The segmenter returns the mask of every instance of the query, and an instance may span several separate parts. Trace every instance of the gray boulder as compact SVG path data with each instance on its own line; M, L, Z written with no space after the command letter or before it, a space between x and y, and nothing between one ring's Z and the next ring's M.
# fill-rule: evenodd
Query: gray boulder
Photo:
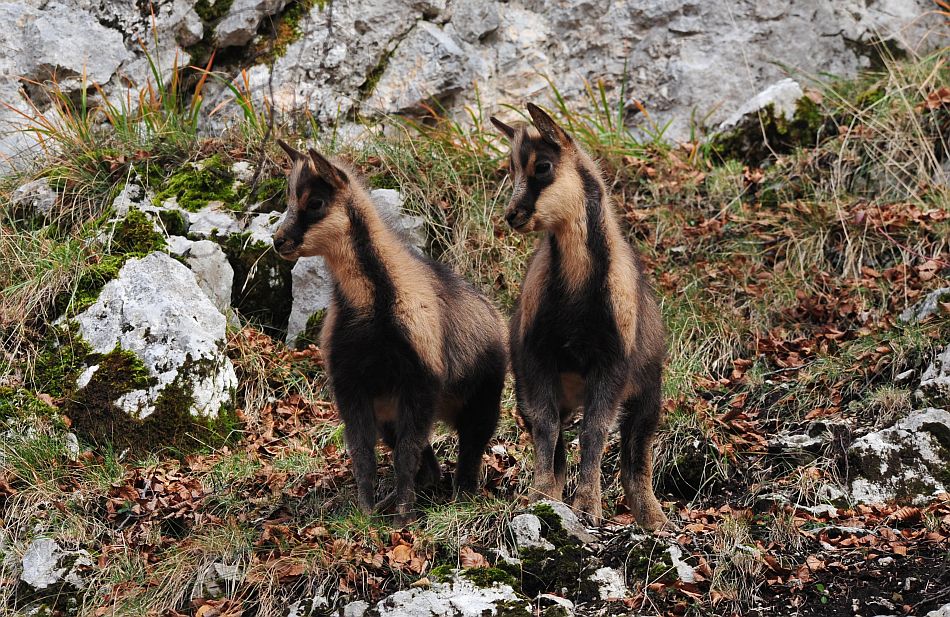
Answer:
M37 538L29 545L23 555L20 580L34 590L44 592L57 591L67 585L74 590L79 590L85 587L85 571L94 565L88 552L84 550L65 550L55 540L48 538Z
M230 309L234 272L224 252L218 244L209 240L192 241L179 236L172 236L168 241L171 252L182 257L194 274L199 286L222 313Z
M538 547L547 550L552 550L555 548L553 544L549 542L542 537L542 530L541 521L536 515L529 513L523 513L513 517L509 525L509 528L517 549L531 548Z
M917 322L922 321L931 315L936 313L940 308L940 303L950 303L950 287L944 287L931 292L921 301L917 304L906 308L900 315L900 319L905 322Z
M870 433L854 441L848 451L848 458L853 477L849 486L852 500L859 503L878 503L894 501L926 505L936 494L950 490L950 413L942 409L928 408L915 411L889 428Z
M491 0L473 0L453 3L450 21L458 34L465 42L476 43L490 33L495 31L500 25L499 9L497 3Z
M363 106L364 113L400 113L420 111L421 105L442 102L469 85L472 76L471 59L454 37L450 27L442 28L427 21L420 21L395 50L377 84Z
M195 275L187 267L165 254L156 252L140 259L131 259L119 270L118 277L105 285L96 303L75 318L81 334L95 353L107 354L117 347L134 353L144 365L152 379L152 385L123 394L114 404L134 418L144 418L152 413L163 390L171 384L189 393L190 414L215 418L222 406L230 403L237 381L233 366L224 353L226 319L198 285ZM77 386L81 390L93 377L100 366L92 364L80 375Z
M50 216L57 201L57 194L50 186L47 178L40 178L22 185L13 191L11 199L14 206L31 215L46 218Z
M254 37L263 18L273 15L283 9L288 0L234 0L227 13L215 28L215 41L222 47L237 46L246 44Z

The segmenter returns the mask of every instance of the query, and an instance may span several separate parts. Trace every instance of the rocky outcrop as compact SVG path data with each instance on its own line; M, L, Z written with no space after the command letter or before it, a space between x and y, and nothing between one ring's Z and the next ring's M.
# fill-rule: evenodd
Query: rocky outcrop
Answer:
M141 259L131 259L120 270L117 278L106 284L94 305L75 317L79 333L88 344L98 363L89 365L79 377L75 398L81 402L89 389L113 385L114 376L97 374L115 365L105 361L116 350L131 352L141 369L140 379L122 392L115 392L114 407L134 420L142 420L159 411L214 418L229 404L236 384L236 375L230 361L224 354L226 320L198 285L194 274L185 266L163 253L155 252ZM173 392L177 401L168 400Z
M950 413L941 409L929 408L913 412L889 428L870 433L854 441L848 451L848 461L852 476L850 484L851 499L861 503L880 503L894 501L915 504L926 504L937 494L950 490Z
M22 557L22 570L19 579L36 592L57 593L63 592L65 586L74 591L85 588L85 572L93 566L89 553L84 550L72 551L62 548L55 540L48 538L36 538L27 548Z
M253 66L254 53L231 52L232 64L216 66L237 75L244 68L255 98L269 97L281 112L310 112L319 124L332 125L358 111L368 115L414 113L433 103L465 116L463 107L480 103L493 111L507 112L499 105L554 101L553 85L573 108L588 109L587 83L597 83L624 107L627 124L653 132L669 123L663 135L670 140L689 137L691 117L701 117L713 128L735 114L750 97L789 76L785 67L805 75L823 73L847 77L870 66L877 53L873 44L882 37L895 46L920 50L940 45L930 0L880 0L814 4L809 2L707 3L684 0L620 3L598 0L437 2L365 0L317 2L304 14L284 0L242 0L208 3L201 16L187 0L155 0L146 11L134 2L65 0L43 4L22 0L0 4L0 16L8 26L0 35L0 99L29 114L20 92L27 80L42 82L56 74L66 95L75 94L83 71L113 97L144 86L152 74L141 41L166 79L174 65L187 65L198 43L236 50L254 45L265 18L283 26L278 56ZM30 142L23 134L10 132L9 125L0 139L0 153L13 154ZM232 96L227 89L207 83L207 110ZM3 109L0 122L19 121L17 113ZM917 45L927 30L935 30L930 44ZM641 105L651 112L649 119L639 114Z
M921 377L920 389L926 399L933 403L944 404L950 404L950 344L944 349L938 352L934 360L927 368Z
M364 113L406 113L434 101L454 110L475 103L474 82L482 103L492 109L499 103L521 104L524 100L553 100L548 77L572 106L586 108L585 81L602 82L609 95L619 97L623 87L629 123L654 129L645 118L637 117L637 97L645 106L658 127L671 120L666 136L674 139L687 138L694 110L714 127L730 116L754 94L788 76L781 65L813 75L820 71L846 77L871 64L878 35L911 48L927 28L928 18L917 19L934 6L925 0L883 0L815 5L807 2L771 2L734 5L677 0L671 2L615 3L605 1L450 2L446 8L405 0L388 4L372 0L337 0L327 7L315 6L300 24L302 34L273 65L274 100L282 110L309 110L323 123L360 108ZM271 69L262 65L251 71L261 96Z

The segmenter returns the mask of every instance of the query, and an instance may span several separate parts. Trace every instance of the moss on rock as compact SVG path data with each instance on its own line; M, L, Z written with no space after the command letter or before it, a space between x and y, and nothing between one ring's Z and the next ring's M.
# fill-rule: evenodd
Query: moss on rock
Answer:
M117 406L115 401L125 394L154 386L156 380L133 352L118 347L105 355L91 354L86 358L87 364L99 366L86 385L73 391L63 409L77 434L93 444L108 444L117 449L127 449L137 455L169 449L181 452L192 451L204 445L222 443L239 423L232 409L221 409L216 419L192 416L191 409L194 403L191 377L209 368L205 363L188 360L180 367L176 378L159 392L153 412L144 418L133 417Z
M124 219L118 223L114 232L110 249L111 254L124 256L125 258L134 257L142 257L152 252L164 249L167 245L163 236L155 230L152 220L142 211L132 208Z
M57 398L64 397L73 390L76 380L85 366L85 359L92 351L89 345L78 332L76 325L71 323L65 326L52 328L46 339L42 342L40 351L37 356L30 386L36 392L45 393Z
M162 188L155 196L153 202L159 206L167 200L172 198L176 199L177 205L188 212L196 212L212 201L219 201L232 208L239 200L234 188L234 178L230 168L221 155L215 155L197 164L186 165L167 180Z
M294 264L278 257L269 244L252 241L249 233L231 235L219 241L234 272L232 300L232 305L244 316L273 334L285 333L292 306L292 269Z
M774 155L788 153L800 146L813 145L831 120L823 114L819 105L807 96L803 96L795 104L795 112L791 118L787 118L780 114L776 114L774 105L770 104L746 117L735 127L712 138L710 145L713 153L723 160L737 160L753 166L758 166Z

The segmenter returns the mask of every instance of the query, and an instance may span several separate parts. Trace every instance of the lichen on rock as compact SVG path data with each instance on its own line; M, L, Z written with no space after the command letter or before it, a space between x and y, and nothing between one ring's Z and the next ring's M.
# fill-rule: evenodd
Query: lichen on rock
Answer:
M62 388L69 394L64 411L81 435L92 441L119 441L138 450L184 443L188 432L208 433L217 420L225 421L237 383L233 366L223 352L225 340L225 318L201 290L190 270L164 253L156 252L142 258L131 258L120 270L117 278L106 284L96 302L75 318L75 331L89 351L81 360L84 367L78 376L72 362Z
M870 433L856 440L848 450L848 462L853 475L850 485L851 498L858 503L881 503L893 501L916 504L926 504L937 494L950 490L950 413L942 409L929 408L915 411L888 428Z

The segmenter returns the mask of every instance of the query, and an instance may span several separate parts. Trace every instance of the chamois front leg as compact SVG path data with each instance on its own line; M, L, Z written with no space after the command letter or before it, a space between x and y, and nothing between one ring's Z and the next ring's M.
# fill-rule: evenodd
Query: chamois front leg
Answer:
M356 481L358 506L362 512L369 514L373 512L375 497L375 489L377 470L375 451L377 432L371 401L357 392L338 389L336 395L339 412L344 424L346 446L352 462L352 472Z
M427 445L434 418L435 395L426 389L412 391L408 388L400 397L399 411L393 455L395 478L395 526L401 527L411 522L414 518L412 510L415 503L415 479L421 463L423 451Z
M584 412L580 433L581 460L579 470L578 485L573 504L574 508L584 514L595 526L602 522L601 477L601 465L607 434L618 413L619 400L623 387L624 365L617 365L612 367L598 368L589 372L587 376Z
M530 426L535 453L534 478L527 498L532 501L545 498L560 501L563 496L563 482L559 482L556 466L556 452L561 430L560 417L557 404L556 384L559 378L555 369L541 362L530 354L525 354L516 373L516 382L520 412Z

